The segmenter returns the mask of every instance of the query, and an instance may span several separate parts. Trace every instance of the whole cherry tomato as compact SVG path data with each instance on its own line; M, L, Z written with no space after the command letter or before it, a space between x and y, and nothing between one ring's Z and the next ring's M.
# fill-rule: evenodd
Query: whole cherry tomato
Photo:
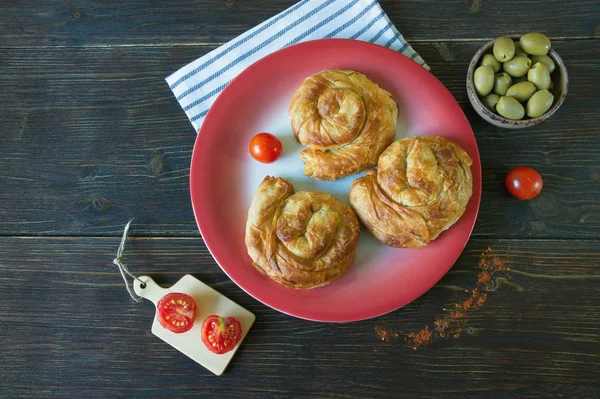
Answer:
M201 338L206 347L211 351L217 354L223 354L232 350L238 344L242 337L242 330L241 323L235 317L229 317L225 318L217 315L211 315L204 320L202 326Z
M505 182L507 190L516 198L526 200L534 198L541 192L543 185L543 181L541 175L534 169L522 166L514 169L507 175Z
M272 163L282 154L282 145L279 139L275 136L271 134L262 132L252 138L249 147L250 152L253 158L262 163Z
M193 327L196 310L196 303L192 297L183 293L169 293L160 299L157 304L157 318L160 324L165 328L175 333L182 333L190 330Z

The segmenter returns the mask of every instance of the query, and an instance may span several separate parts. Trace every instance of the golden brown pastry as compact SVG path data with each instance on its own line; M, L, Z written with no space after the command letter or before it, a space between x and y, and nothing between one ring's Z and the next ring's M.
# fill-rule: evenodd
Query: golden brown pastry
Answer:
M306 176L321 180L333 180L363 171L375 165L379 156L393 141L395 136L398 108L390 93L368 79L365 75L349 70L327 70L307 78L294 94L289 109L293 131L298 141L309 148L302 151L300 155L304 163L304 172Z
M305 289L326 285L343 274L354 260L359 236L359 223L352 209L327 193L302 191L295 193L292 184L283 179L267 176L259 186L254 196L249 212L246 227L246 246L255 268L277 282L290 287Z
M350 204L365 227L380 241L392 247L422 247L438 237L440 233L453 225L462 215L472 194L472 176L470 168L472 160L461 147L442 137L423 137L417 136L396 141L385 150L379 159L377 170L373 169L353 182L349 196Z

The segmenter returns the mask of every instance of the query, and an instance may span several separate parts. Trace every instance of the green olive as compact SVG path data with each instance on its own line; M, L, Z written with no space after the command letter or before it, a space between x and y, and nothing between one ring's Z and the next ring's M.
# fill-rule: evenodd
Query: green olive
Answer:
M508 89L506 96L515 98L520 102L525 102L530 99L530 98L537 90L534 84L528 81L526 81L515 84Z
M483 56L481 63L481 65L487 65L491 67L493 69L494 73L498 73L500 69L501 65L492 54L487 54Z
M474 83L477 94L481 97L486 95L490 93L493 87L494 83L494 74L493 69L489 66L485 65L477 68L474 73Z
M520 43L523 50L527 53L533 55L546 55L551 47L551 43L548 37L541 33L528 33L520 38Z
M503 64L503 70L512 76L517 77L524 76L528 71L532 63L530 59L526 57L520 56L515 56L513 59Z
M512 85L512 81L511 76L506 73L502 72L495 75L495 77L493 89L493 93L502 96L506 95L507 91Z
M529 57L529 53L528 55L522 48L520 42L516 41L518 42L514 42L515 44L515 56L520 56Z
M538 62L532 66L529 70L527 74L527 79L531 82L536 86L538 90L548 89L551 81L550 74L547 67L543 64Z
M496 105L496 109L499 114L504 117L510 119L515 120L519 120L523 118L525 111L523 105L518 102L515 98L504 96L502 96Z
M529 100L527 103L526 110L527 116L534 118L538 117L546 113L551 106L554 100L554 96L547 90L540 90L535 93Z
M510 60L514 57L515 51L515 45L513 41L510 37L504 36L497 39L496 40L493 47L493 53L496 59L500 62L506 62Z
M554 87L554 82L551 80L548 90L552 93L554 94L554 90L555 86Z
M496 94L492 93L491 93L481 99L483 103L489 110L494 112L495 110L496 105L498 102L500 98L500 96Z
M535 55L531 57L532 64L533 63L534 64L539 62L547 66L549 73L551 73L555 70L556 66L553 60L547 55Z

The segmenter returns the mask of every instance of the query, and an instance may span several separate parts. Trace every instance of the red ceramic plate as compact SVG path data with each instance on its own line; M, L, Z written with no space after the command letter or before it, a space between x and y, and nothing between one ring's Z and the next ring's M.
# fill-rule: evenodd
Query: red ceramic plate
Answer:
M192 156L190 184L192 202L197 222L206 244L216 261L231 279L254 298L275 309L293 316L317 321L344 322L371 318L397 309L409 303L430 289L454 264L467 242L475 222L481 195L481 168L477 145L471 128L460 107L450 93L433 75L405 56L385 48L364 42L339 39L329 39L303 43L278 51L253 64L231 82L214 103L198 135ZM327 191L347 203L350 184L358 176L352 176L333 182L321 182L303 176L303 163L298 154L302 147L295 141L287 112L292 95L306 77L322 70L336 68L352 69L363 73L391 93L399 105L398 138L416 135L441 135L461 145L473 159L473 195L465 213L455 225L423 249L393 249L379 243L363 230L360 238L356 261L342 277L327 286L309 290L294 290L275 283L255 270L246 251L244 239L246 217L254 191L266 175L282 177L291 181L297 190ZM273 164L262 164L254 160L248 152L248 144L254 135L265 130L279 137L284 149L282 157Z

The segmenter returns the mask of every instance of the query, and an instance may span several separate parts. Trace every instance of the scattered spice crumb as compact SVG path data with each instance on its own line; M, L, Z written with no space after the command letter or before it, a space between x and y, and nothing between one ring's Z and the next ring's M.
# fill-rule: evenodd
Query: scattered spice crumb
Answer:
M409 333L408 338L413 344L413 349L417 351L417 348L423 345L428 344L432 342L432 333L428 325L417 333Z
M395 338L395 339L399 338L400 334L396 331L392 331L378 327L375 328L377 334L382 341L389 342L391 338Z
M471 290L465 289L465 292L469 293L468 297L461 302L454 305L455 308L450 310L443 308L444 314L437 316L433 323L433 328L426 326L418 332L408 334L406 340L415 350L420 347L431 343L434 337L452 337L456 339L460 338L466 324L469 311L480 308L484 305L488 297L487 293L483 292L498 272L510 270L505 261L499 257L491 255L492 250L489 246L481 255L480 259L476 267L481 270L478 274L475 288Z

